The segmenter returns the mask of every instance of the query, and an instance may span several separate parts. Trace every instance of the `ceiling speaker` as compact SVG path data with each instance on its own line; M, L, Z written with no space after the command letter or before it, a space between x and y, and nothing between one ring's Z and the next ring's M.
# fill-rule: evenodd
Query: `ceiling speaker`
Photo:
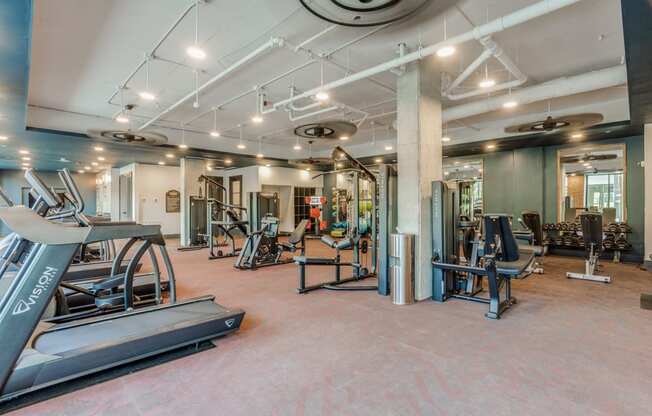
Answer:
M411 15L432 1L430 0L300 0L301 4L314 15L322 19L332 23L347 26L355 26L360 27L382 25L396 21Z
M134 145L157 146L165 144L168 142L167 136L159 133L149 132L136 132L125 130L88 130L87 135L92 138L111 143Z
M594 113L582 113L556 117L554 118L550 116L543 120L511 126L505 128L505 133L526 133L547 132L567 130L577 130L584 129L602 122L604 118L602 114Z

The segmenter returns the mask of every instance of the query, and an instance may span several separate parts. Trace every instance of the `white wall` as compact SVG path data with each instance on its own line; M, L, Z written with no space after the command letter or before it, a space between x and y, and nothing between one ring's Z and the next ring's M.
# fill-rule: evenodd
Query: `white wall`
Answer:
M167 213L165 203L165 195L167 191L172 190L180 191L180 172L179 167L137 164L136 163L133 181L134 212L134 216L137 222L141 224L160 224L163 235L178 235L180 232L180 213Z

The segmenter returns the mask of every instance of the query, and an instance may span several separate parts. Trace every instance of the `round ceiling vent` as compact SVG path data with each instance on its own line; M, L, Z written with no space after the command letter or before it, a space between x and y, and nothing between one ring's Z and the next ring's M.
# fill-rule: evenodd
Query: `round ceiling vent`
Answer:
M341 25L350 26L356 26L360 27L381 25L393 22L409 16L425 5L431 2L431 0L300 0L301 4L313 14L318 17L329 22Z
M604 118L601 114L595 113L583 113L564 116L554 118L550 116L544 120L506 127L505 130L506 133L525 133L548 132L560 130L577 130L586 128L600 123Z
M88 136L92 138L101 140L106 142L122 144L156 146L166 144L168 140L166 136L160 133L148 132L137 132L121 130L88 130Z
M324 122L312 123L296 127L294 131L295 135L306 138L313 139L317 139L334 140L344 136L351 137L357 132L357 126L354 124L347 121L326 121Z

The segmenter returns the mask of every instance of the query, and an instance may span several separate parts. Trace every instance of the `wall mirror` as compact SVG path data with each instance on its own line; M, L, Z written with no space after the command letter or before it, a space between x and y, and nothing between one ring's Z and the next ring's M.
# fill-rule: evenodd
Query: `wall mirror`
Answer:
M558 150L558 221L573 222L584 211L602 213L604 224L627 221L626 193L626 149L624 144L614 144L612 145L597 145Z
M484 209L483 198L483 161L479 159L468 160L462 159L449 160L445 159L443 168L444 172L444 179L450 189L455 189L458 191L459 199L460 216L466 217L470 220L480 217L483 213Z

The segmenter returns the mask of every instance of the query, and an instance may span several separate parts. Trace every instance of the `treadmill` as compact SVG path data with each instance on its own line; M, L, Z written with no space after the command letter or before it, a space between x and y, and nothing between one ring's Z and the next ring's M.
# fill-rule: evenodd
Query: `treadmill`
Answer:
M244 310L226 308L214 302L212 295L177 302L174 275L159 226L115 223L98 224L78 227L50 221L36 211L23 207L0 208L0 220L29 243L29 248L14 280L0 301L0 332L3 336L3 346L0 350L0 401L5 401L27 393L90 374L198 343L238 331L245 314ZM81 245L105 240L111 238L123 238L140 242L137 253L146 252L152 245L159 248L169 275L169 303L133 309L133 285L135 262L130 263L124 275L124 311L60 324L40 322L40 318L52 298ZM27 170L25 177L40 197L41 203L54 208L60 201L32 170ZM72 182L72 177L66 172L67 179Z

